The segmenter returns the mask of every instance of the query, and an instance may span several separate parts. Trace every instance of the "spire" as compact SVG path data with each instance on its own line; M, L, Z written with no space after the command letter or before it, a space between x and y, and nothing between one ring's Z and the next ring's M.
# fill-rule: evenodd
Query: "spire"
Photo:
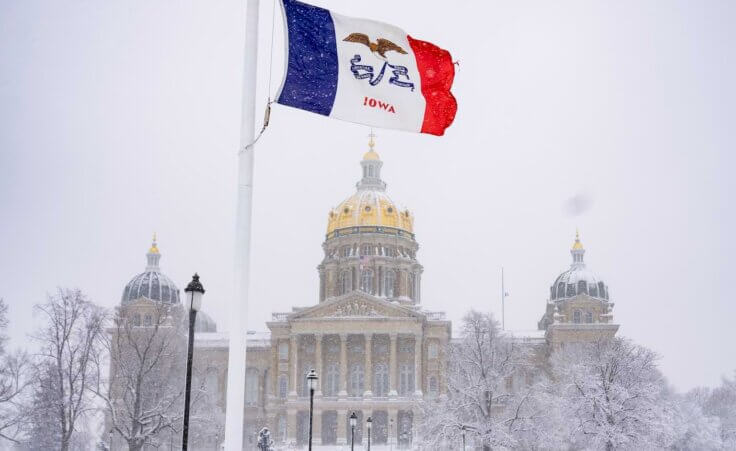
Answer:
M383 164L378 154L374 149L376 136L371 128L369 136L369 151L364 154L361 162L362 172L362 178L357 184L357 189L375 189L384 191L387 185L381 180L380 171Z
M147 259L147 264L146 271L159 271L159 262L161 255L157 246L157 237L154 231L151 247L146 255Z
M571 249L571 254L573 258L573 266L584 266L583 256L584 257L585 250L580 240L579 231L576 227L575 241Z

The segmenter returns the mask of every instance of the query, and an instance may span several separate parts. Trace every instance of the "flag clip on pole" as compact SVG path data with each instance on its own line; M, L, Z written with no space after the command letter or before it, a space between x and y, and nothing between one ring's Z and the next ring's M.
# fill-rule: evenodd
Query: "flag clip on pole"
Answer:
M231 304L230 319L226 412L225 425L225 450L243 450L244 400L246 361L246 343L247 311L249 288L252 202L255 122L255 96L257 76L257 67L259 0L247 0L246 13L242 97L240 149L245 151L238 152L238 180L235 243L234 276L234 298Z

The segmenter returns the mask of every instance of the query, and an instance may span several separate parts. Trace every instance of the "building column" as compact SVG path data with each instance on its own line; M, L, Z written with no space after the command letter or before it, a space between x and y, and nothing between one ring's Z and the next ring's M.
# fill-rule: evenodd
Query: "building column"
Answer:
M314 334L315 340L315 370L318 374L319 379L315 391L315 397L322 397L322 381L324 380L324 376L322 360L322 344L323 334L319 333Z
M389 334L390 340L390 347L389 370L389 397L394 398L398 396L397 389L397 334L393 333Z
M440 399L444 401L447 399L447 381L446 377L447 359L447 352L446 352L448 344L446 340L442 339L440 343L438 355L439 359L439 366L440 370L438 376L439 389Z
M287 412L287 444L296 444L297 428L297 411L289 409Z
M348 334L339 334L340 340L341 349L340 358L340 390L337 397L343 398L347 397L347 354L347 344Z
M415 343L414 352L415 366L414 370L415 374L415 391L414 393L415 397L421 398L423 393L422 390L422 383L423 379L422 374L422 363L423 353L422 334L415 334Z
M389 425L388 436L388 444L391 446L396 446L397 442L396 437L398 437L398 409L388 409L388 421Z
M289 363L291 367L290 376L290 380L291 378L289 397L296 398L297 394L298 374L297 356L298 342L298 335L291 335L290 339L289 352L290 354Z
M313 440L313 445L321 444L322 442L321 434L322 430L322 414L323 414L322 410L314 409L313 414L312 436Z
M364 335L365 345L365 357L364 378L365 388L364 392L363 397L369 398L373 396L372 391L372 333L368 333Z
M348 443L347 439L348 435L347 426L347 414L348 416L347 410L338 410L337 413L336 428L337 426L336 443L338 445L345 445Z

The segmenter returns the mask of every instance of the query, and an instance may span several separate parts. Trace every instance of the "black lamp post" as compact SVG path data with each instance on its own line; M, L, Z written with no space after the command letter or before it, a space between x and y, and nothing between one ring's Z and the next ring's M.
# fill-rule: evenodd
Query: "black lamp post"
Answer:
M370 451L371 441L372 418L369 416L366 421L367 431L367 451Z
M311 451L312 449L312 440L313 418L313 403L315 388L318 380L318 376L315 370L311 369L307 375L307 379L310 399L309 416L308 444L308 450Z
M197 313L201 307L203 295L205 291L199 280L199 276L195 273L191 281L185 289L186 299L189 303L189 325L188 348L186 374L185 399L185 403L183 425L182 450L187 451L188 447L189 418L190 406L191 382L194 336L194 329Z
M463 447L463 451L465 451L466 447L466 426L463 425L461 428L462 439Z
M353 411L349 418L351 429L351 451L354 451L354 447L355 429L357 421L357 417L355 412Z

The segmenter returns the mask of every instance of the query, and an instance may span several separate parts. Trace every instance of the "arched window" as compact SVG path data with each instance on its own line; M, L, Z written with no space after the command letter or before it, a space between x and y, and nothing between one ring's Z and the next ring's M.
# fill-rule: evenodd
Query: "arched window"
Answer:
M364 389L364 374L363 365L356 363L351 366L350 371L350 395L354 397L362 396Z
M566 297L571 297L575 296L575 284L569 283L567 285Z
M339 389L339 384L340 374L339 365L336 363L332 363L328 365L324 385L324 396L337 396Z
M579 310L574 310L573 315L573 322L577 324L581 323L582 322L581 315L581 311Z
M406 396L412 394L414 391L414 365L412 364L405 363L400 365L399 378L399 394Z
M361 291L371 294L374 294L374 274L373 269L367 268L362 271L361 276L361 283L360 287Z
M430 397L436 397L438 394L438 385L437 378L434 376L430 376L428 380L428 393Z
M246 373L245 400L246 404L254 405L258 403L259 393L259 374L258 370L253 368L249 368Z
M589 288L589 294L594 297L598 297L598 286L595 284L591 284Z
M438 356L438 344L434 341L430 341L428 345L428 359L436 359Z
M395 296L396 273L393 269L389 269L385 271L384 285L385 289L385 296L391 298Z
M386 397L388 394L389 381L388 378L388 371L386 365L383 363L379 363L374 366L373 391L374 396L379 397Z
M559 282L561 283L558 283L557 292L557 297L560 298L564 298L565 296L565 285L563 282Z
M414 273L409 273L408 276L408 297L413 300L415 299L415 290L416 278Z
M598 287L599 297L604 299L608 299L604 282L598 282Z
M347 293L351 291L351 272L347 270L340 273L339 286L339 294L342 295Z
M144 317L144 326L149 327L153 326L152 325L152 315L150 314L146 314Z
M340 252L342 257L349 257L351 252L351 247L348 245L342 247Z
M289 343L286 341L282 340L279 344L278 351L280 360L287 360L288 358L289 347Z
M374 176L374 172L373 169L374 169L372 165L369 165L368 168L368 175L369 177L373 177Z
M591 324L589 323L593 323L593 316L592 312L588 311L587 311L585 315L585 322Z
M278 395L280 399L285 399L287 398L288 390L288 379L286 374L281 374L278 379Z
M373 246L369 244L365 244L361 246L360 251L360 255L365 256L372 255L373 251Z
M133 317L133 325L136 326L141 326L141 316L139 313L135 313Z
M580 280L582 281L578 281L577 293L580 294L587 294L588 292L587 287L587 283L588 282Z

